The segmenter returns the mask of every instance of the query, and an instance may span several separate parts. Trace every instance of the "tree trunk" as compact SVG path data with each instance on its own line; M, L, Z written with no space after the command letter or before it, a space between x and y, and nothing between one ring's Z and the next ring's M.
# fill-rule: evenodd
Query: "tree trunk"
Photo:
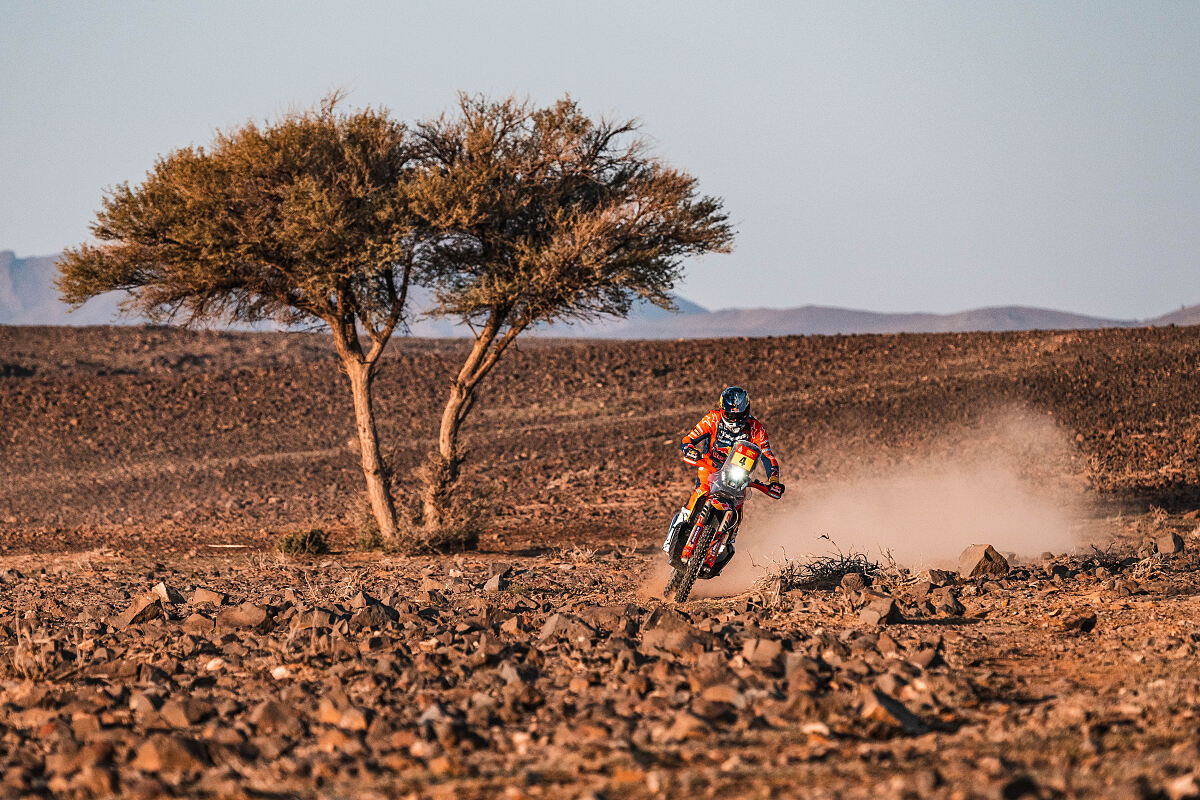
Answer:
M357 432L360 446L362 466L366 480L368 497L374 516L379 526L381 536L386 543L394 543L397 533L397 517L388 482L388 475L380 454L372 401L371 389L374 376L371 365L355 361L343 361L351 384L354 402Z
M455 383L445 406L440 426L437 453L433 454L427 468L427 483L423 505L422 521L426 528L435 529L446 523L451 507L451 498L454 484L458 478L462 459L459 453L457 441L463 418L463 410L469 396L469 390L459 383Z
M451 391L442 415L437 452L431 454L425 477L426 488L421 519L428 530L434 530L445 524L452 509L452 494L464 459L458 448L458 438L462 424L474 405L477 387L494 366L512 341L529 324L523 321L510 327L503 336L496 338L508 310L493 310L487 323L477 335L472 349L451 386Z

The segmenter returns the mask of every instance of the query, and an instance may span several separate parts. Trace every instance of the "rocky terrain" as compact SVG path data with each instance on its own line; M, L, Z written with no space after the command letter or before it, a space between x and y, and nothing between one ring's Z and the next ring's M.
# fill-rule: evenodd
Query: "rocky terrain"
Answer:
M353 550L357 475L346 391L320 336L129 329L0 329L0 793L5 796L468 797L1200 798L1200 678L1194 668L1200 643L1200 462L1196 457L1200 336L1191 329L616 343L540 341L523 346L494 379L468 434L473 492L489 504L481 552L407 559ZM1029 467L1057 475L1092 500L1070 552L1016 555L978 547L932 571L854 554L764 565L754 583L679 605L661 600L661 524L689 485L671 444L727 382L748 384L784 464L792 498L814 482L961 450L1000 413L1016 408L1061 440ZM382 428L401 481L430 445L438 398L461 344L411 339L398 345L379 382ZM330 532L334 554L290 557L270 549L282 534L311 526Z
M4 795L270 797L674 797L678 796L892 798L1195 797L1200 791L1195 717L1200 688L1194 666L1200 635L1196 543L1171 531L1140 552L1047 557L1032 564L988 564L980 576L885 569L824 584L765 578L753 592L674 607L652 597L653 555L625 550L562 550L535 556L395 560L348 556L294 560L279 556L183 554L167 561L103 549L69 555L8 557L3 572L0 723Z

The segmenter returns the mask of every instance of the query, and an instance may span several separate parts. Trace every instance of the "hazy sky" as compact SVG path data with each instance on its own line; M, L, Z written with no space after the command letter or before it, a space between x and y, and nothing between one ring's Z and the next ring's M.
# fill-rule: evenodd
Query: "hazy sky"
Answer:
M333 87L348 87L352 105L385 105L402 119L432 115L454 104L456 90L525 94L545 103L569 91L590 113L640 117L661 155L699 176L703 190L723 197L739 231L735 253L691 263L680 293L708 307L828 304L887 311L949 311L985 305L1028 304L1117 317L1146 317L1200 301L1200 3L1190 2L719 3L681 2L321 2L0 2L0 248L38 256L84 240L104 187L141 178L159 153L209 141L213 130L312 104Z

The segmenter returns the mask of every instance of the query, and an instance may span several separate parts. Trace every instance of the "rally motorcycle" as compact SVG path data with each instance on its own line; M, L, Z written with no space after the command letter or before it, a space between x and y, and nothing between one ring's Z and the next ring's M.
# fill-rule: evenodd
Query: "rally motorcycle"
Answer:
M664 590L664 598L673 596L676 602L685 602L696 580L716 577L733 554L725 550L741 521L741 508L750 487L770 495L769 485L751 478L751 474L761 457L761 449L747 440L740 439L733 444L725 461L710 482L708 493L697 501L683 529L677 532L671 543L669 554L672 573ZM695 465L695 460L685 459L687 463Z

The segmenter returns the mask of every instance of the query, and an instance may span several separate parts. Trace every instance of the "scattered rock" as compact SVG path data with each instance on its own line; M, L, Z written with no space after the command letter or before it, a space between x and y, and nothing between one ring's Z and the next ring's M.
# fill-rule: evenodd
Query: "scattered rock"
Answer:
M202 614L194 613L183 621L182 625L182 629L187 632L192 634L205 635L212 633L215 628L215 624L212 619Z
M868 721L899 728L905 733L914 735L928 732L929 728L927 724L911 711L900 701L879 690L873 690L866 696L861 713L861 717Z
M355 731L365 731L369 723L369 717L363 709L353 706L351 706L342 711L336 724L340 728L344 730Z
M258 704L251 712L248 719L257 729L260 734L284 733L293 732L298 722L298 717L289 707L273 700L265 700Z
M365 629L380 629L398 620L399 615L395 610L381 604L373 604L358 608L350 618L349 623L351 628L356 630Z
M1159 553L1166 555L1175 555L1184 551L1184 541L1180 535L1172 532L1155 539L1155 545Z
M548 617L539 634L538 641L543 642L561 637L565 637L580 643L590 642L594 634L593 630L577 617L569 614L557 613Z
M1090 613L1068 618L1063 621L1063 629L1067 631L1081 633L1089 633L1095 628L1097 621L1097 615L1094 613Z
M668 742L677 742L692 738L699 738L711 727L709 722L694 714L685 711L677 714L672 725L664 730L660 736L661 740Z
M873 599L859 612L859 620L869 625L890 624L900 621L901 617L894 599L885 595L872 595Z
M221 606L228 603L228 595L220 592L201 587L194 590L190 599L190 604L194 606L205 605Z
M762 668L770 668L778 665L783 651L782 644L777 640L766 638L756 638L746 642L743 648L742 655L750 665Z
M1137 581L1130 579L1119 579L1115 582L1114 587L1119 597L1134 595L1141 593L1143 590L1141 586Z
M957 617L965 613L965 608L959 600L955 587L951 586L944 586L931 592L929 601L937 611L948 616Z
M1007 574L1010 568L1006 559L989 544L974 544L964 550L959 559L959 576L968 579L984 576L1001 577Z
M236 606L230 607L223 610L216 616L215 622L218 627L229 628L236 628L257 627L263 625L268 618L267 609L248 601Z
M1044 796L1035 780L1027 774L1021 774L1006 781L1001 791L1001 796L1006 800L1021 800L1028 798L1039 800Z
M69 786L73 790L86 796L99 797L106 797L115 794L116 783L112 772L107 766L84 766L71 780Z
M148 593L137 597L125 611L113 618L112 622L117 627L122 629L133 625L142 624L154 619L162 619L166 617L161 598L157 594Z
M723 683L707 686L700 695L703 700L712 703L721 703L740 709L746 706L745 696L731 685Z
M940 639L933 644L920 646L908 659L909 663L921 670L927 669L940 663L944 663L942 660L942 650L943 644Z
M654 611L644 625L642 636L642 644L644 648L678 654L683 654L702 644L705 640L704 634L677 612L664 606Z
M173 588L163 582L159 582L151 589L151 593L158 597L164 602L174 604L183 604L185 600L182 594Z
M202 750L194 741L173 735L154 734L137 749L132 765L136 769L146 772L179 774L201 770L207 761L202 755Z
M173 727L178 728L184 728L198 724L214 714L215 710L211 704L195 698L186 698L181 700L172 699L165 701L158 711L161 718Z
M950 571L941 569L930 569L925 572L926 577L933 586L946 586L956 582L956 574Z
M1164 788L1166 796L1171 800L1197 800L1200 796L1200 783L1195 772L1191 772L1168 780Z

